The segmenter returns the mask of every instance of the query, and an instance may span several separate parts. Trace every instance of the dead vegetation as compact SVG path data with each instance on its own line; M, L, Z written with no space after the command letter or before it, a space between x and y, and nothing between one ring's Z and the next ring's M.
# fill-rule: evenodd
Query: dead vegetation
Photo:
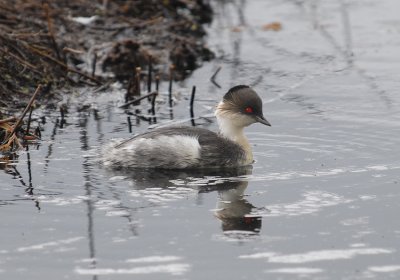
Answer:
M49 89L37 99L42 103L53 102L54 89L85 84L90 86L101 84L108 80L118 79L124 82L128 82L137 66L146 72L150 58L155 72L163 79L169 79L169 65L175 64L174 79L182 79L198 66L201 61L211 59L214 55L204 44L202 38L205 33L202 24L210 22L212 13L210 6L203 0L140 0L134 1L122 0L114 1L100 0L96 1L82 0L54 1L19 0L0 0L0 108L15 108L24 106L39 83Z
M0 152L11 152L22 147L21 142L25 142L32 141L40 139L40 131L38 128L33 132L31 132L31 117L34 103L38 95L43 92L42 85L39 85L34 92L25 108L21 114L18 118L14 117L10 117L3 119L0 118ZM25 117L30 110L29 116L25 129L22 129L23 121ZM7 155L4 156L7 157Z

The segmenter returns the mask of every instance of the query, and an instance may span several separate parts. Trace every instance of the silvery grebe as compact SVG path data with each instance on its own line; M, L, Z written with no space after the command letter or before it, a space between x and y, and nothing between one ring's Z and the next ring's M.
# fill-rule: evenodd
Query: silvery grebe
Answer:
M239 85L232 88L224 95L223 99L217 106L215 113L220 131L216 133L206 129L186 126L173 126L156 129L133 137L104 149L102 161L107 166L118 168L146 168L181 169L215 168L247 166L253 163L253 156L251 147L242 129L256 122L271 126L263 115L261 98L249 86Z

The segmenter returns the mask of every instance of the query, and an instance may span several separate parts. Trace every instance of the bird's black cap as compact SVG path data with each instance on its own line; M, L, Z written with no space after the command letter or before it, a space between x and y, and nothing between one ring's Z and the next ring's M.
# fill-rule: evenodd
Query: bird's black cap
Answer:
M262 100L255 91L246 85L238 85L233 87L225 94L223 98L224 102L228 102L232 105L233 109L241 113L249 115L254 117L257 122L270 126L272 125L267 121L263 115ZM247 108L250 111L246 111Z

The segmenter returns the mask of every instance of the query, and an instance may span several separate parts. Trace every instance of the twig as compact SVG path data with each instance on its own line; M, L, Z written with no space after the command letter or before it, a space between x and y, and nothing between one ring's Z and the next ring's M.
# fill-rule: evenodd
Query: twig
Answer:
M106 89L109 88L109 87L111 83L110 81L108 82L107 82L101 85L93 90L93 93L97 93Z
M156 75L155 79L156 81L156 92L159 92L159 85L160 79L159 75Z
M67 52L80 55L85 53L85 51L84 50L80 50L74 49L68 47L64 47L63 49L63 53Z
M169 86L169 92L168 90L169 96L168 94L169 100L169 106L172 107L172 88L174 73L174 65L171 65L170 68Z
M65 111L66 111L64 106L62 104L60 107L60 113L61 117L60 124L60 128L63 128L65 123L66 123L65 118Z
M155 113L155 104L156 98L158 94L156 93L157 94L153 94L153 96L151 100L151 106L152 106L151 108L151 112L154 117Z
M190 113L192 118L194 117L194 113L193 108L195 96L196 88L196 86L193 86L192 89L191 97L190 102Z
M50 15L50 8L48 4L46 3L44 3L43 8L45 12L46 17L48 26L48 32L50 39L50 40L55 51L58 59L61 61L63 61L65 64L65 60L61 57L58 46L56 42L54 32L52 23Z
M102 83L98 80L98 79L87 74L81 71L70 67L61 61L58 60L49 55L44 53L37 49L29 45L26 45L29 49L39 55L48 59L65 68L68 72L72 72L80 75L98 84Z
M136 73L135 86L136 92L135 90L134 95L136 95L140 96L141 94L141 89L140 84L141 80L140 79L141 71L141 67L136 67Z
M95 51L94 56L92 63L92 71L91 76L94 77L95 77L96 66L97 60L97 54Z
M129 133L132 133L132 128L131 117L129 116L127 117L128 127Z
M14 117L10 117L5 119L0 120L0 124L11 122L16 120L16 117L12 116Z
M157 95L157 92L154 92L147 94L140 97L134 100L128 102L118 107L120 108L124 108L128 107L128 106L139 102L140 101L153 95Z
M147 83L147 89L149 93L152 91L152 58L150 54L149 56L148 72Z
M132 93L134 86L135 88L136 74L136 68L134 68L133 74L130 78L128 82L127 90L125 96L125 103L129 102L130 99L132 99Z
M213 84L219 88L221 88L221 87L216 81L216 77L222 68L220 65L215 72L211 77L210 80Z
M27 126L25 134L27 134L28 136L30 129L31 119L33 110L32 106L30 109L30 112L28 118Z
M17 60L23 65L29 68L33 71L37 73L40 73L35 66L24 60L16 55L15 55L7 50L0 48L0 52L1 51L7 55L8 55Z
M41 138L41 133L39 125L35 130L35 136L38 136L36 137Z
M194 113L193 109L195 94L196 90L196 86L193 86L192 89L192 91L190 103L190 113L192 126L195 126Z
M41 90L43 85L39 84L30 100L28 104L25 108L23 112L19 118L16 124L14 125L13 129L9 135L7 140L11 138L14 134L18 128L20 126L23 119L30 108L35 100L36 97Z

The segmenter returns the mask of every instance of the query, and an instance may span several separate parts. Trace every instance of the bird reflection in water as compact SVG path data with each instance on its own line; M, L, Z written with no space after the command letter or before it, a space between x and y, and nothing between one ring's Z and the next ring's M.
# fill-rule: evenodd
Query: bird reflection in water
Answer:
M201 193L218 192L218 197L217 206L214 214L221 222L222 229L225 234L246 235L259 233L262 226L262 217L252 213L258 209L245 199L245 191L249 183L246 176L252 174L252 166L247 166L238 168L224 169L181 170L155 170L149 169L109 170L114 175L122 175L127 177L132 180L134 188L138 190L143 190L149 188L160 187L164 190L179 186L194 189Z
M241 181L239 182L231 182L231 188L218 191L218 196L217 209L215 212L215 216L222 221L222 230L227 233L237 232L235 233L244 232L259 234L262 224L262 220L261 216L253 215L252 212L257 208L244 198L244 192L248 185L248 181Z

